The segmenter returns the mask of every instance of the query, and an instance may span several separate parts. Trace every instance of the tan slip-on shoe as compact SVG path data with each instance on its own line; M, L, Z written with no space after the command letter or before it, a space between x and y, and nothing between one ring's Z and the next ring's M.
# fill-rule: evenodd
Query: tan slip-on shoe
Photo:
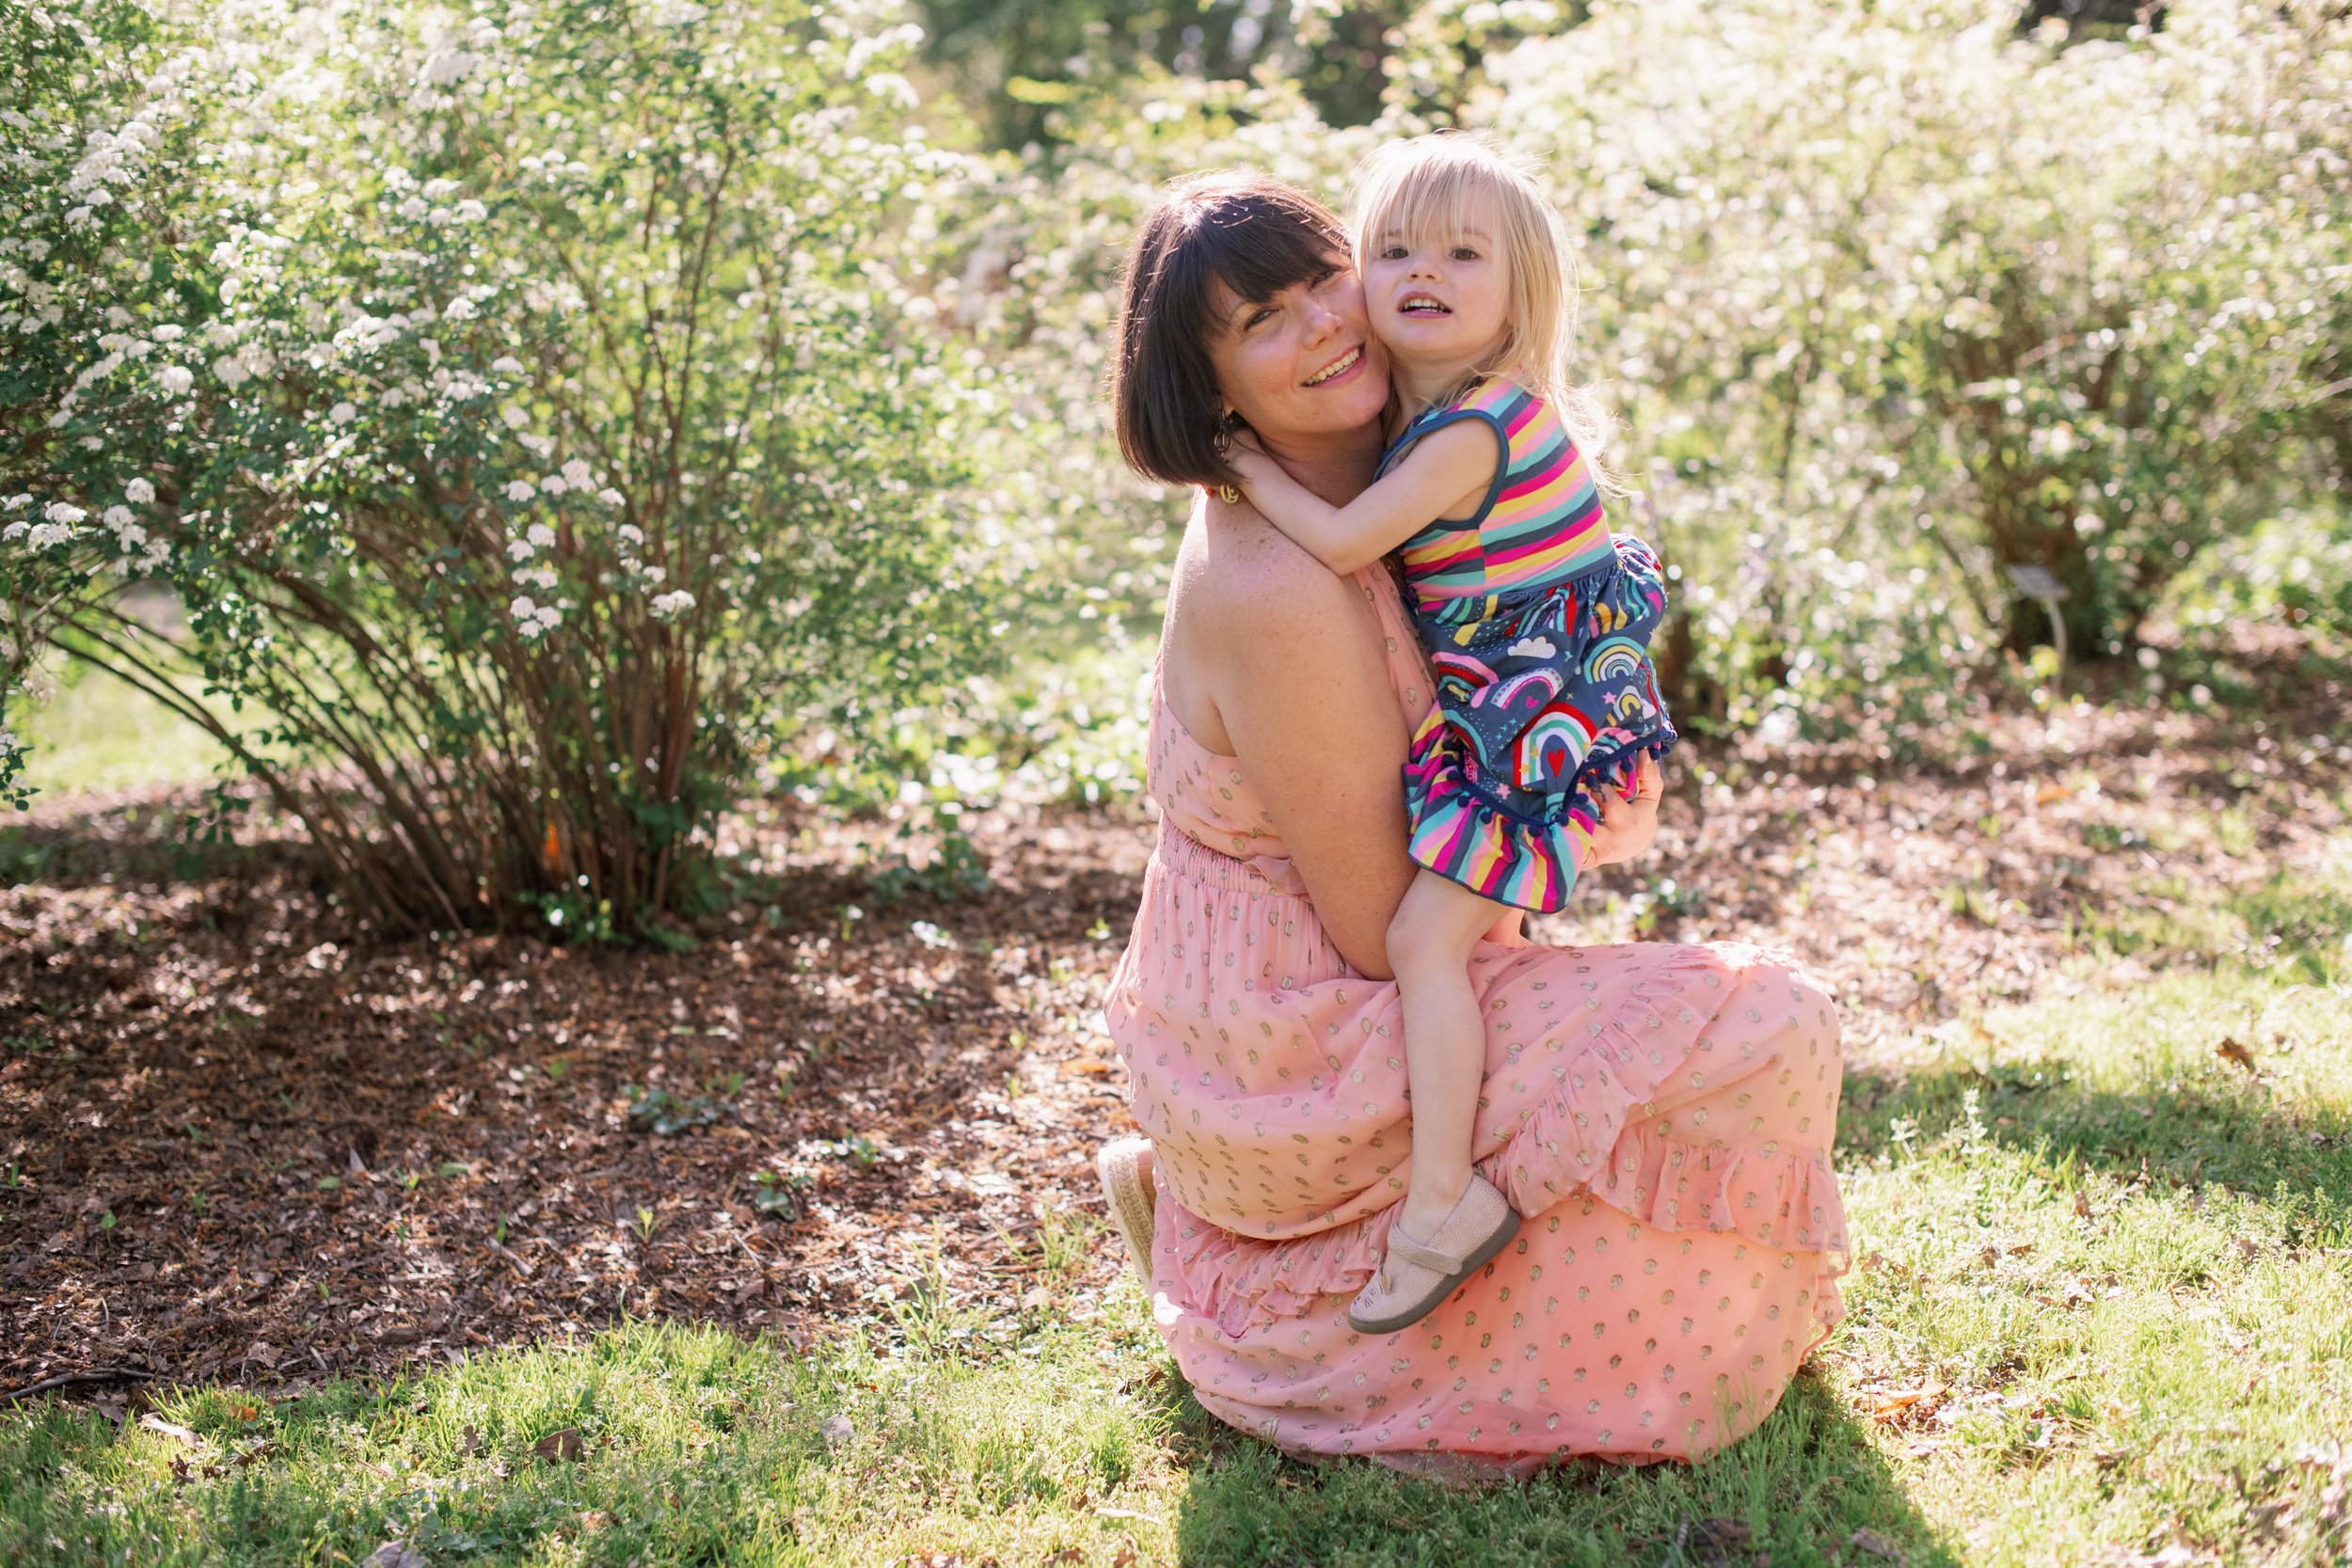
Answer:
M1406 1328L1422 1320L1516 1237L1522 1219L1491 1183L1473 1172L1469 1187L1427 1243L1412 1238L1399 1223L1391 1228L1386 1255L1378 1270L1350 1306L1347 1321L1360 1333L1386 1334Z
M1155 1231L1153 1178L1152 1172L1152 1146L1147 1137L1128 1137L1110 1142L1099 1151L1096 1164L1109 1213L1125 1244L1131 1263L1148 1298L1153 1290L1152 1254Z

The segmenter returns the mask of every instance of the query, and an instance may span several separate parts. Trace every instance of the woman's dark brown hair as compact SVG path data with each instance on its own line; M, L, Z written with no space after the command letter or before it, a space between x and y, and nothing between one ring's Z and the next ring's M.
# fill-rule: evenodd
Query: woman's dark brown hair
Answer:
M1139 473L1170 484L1216 486L1235 478L1217 448L1227 421L1210 347L1229 326L1211 308L1218 282L1246 303L1265 303L1293 284L1313 281L1350 261L1343 221L1313 198L1271 178L1240 172L1212 172L1178 181L1139 230L1128 256L1120 332L1120 351L1110 382L1117 435L1123 456Z

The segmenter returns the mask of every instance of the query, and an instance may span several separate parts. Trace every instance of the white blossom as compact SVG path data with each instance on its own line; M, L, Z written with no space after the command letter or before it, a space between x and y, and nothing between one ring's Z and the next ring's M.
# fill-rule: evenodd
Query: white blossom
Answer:
M676 590L655 596L650 602L651 610L658 619L668 620L693 607L696 602L693 594L682 590Z
M151 483L142 476L129 480L125 487L125 496L129 501L138 504L146 504L153 501L156 493Z
M526 538L533 547L545 548L553 546L558 539L553 527L542 522L531 524L526 532Z
M595 476L588 464L582 460L576 458L565 463L562 469L563 478L573 487L586 488L595 483Z
M43 509L43 516L52 523L69 526L79 522L87 516L85 509L58 500L51 503Z
M340 427L350 422L358 416L356 406L348 401L339 401L328 410L327 417L330 423Z
M226 386L233 388L250 378L252 372L242 357L235 356L223 356L215 361L212 367L213 374Z
M516 479L508 483L504 491L506 497L510 501L526 502L533 499L538 492L530 481L523 479Z
M183 395L191 389L194 380L193 372L183 367L176 365L167 365L156 371L155 381L166 393L174 396Z

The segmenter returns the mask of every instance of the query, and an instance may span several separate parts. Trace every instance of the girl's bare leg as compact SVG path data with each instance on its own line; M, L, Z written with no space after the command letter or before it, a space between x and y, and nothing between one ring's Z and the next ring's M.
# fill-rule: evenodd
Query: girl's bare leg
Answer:
M1467 1189L1471 1176L1471 1142L1486 1058L1483 1020L1467 967L1476 942L1492 928L1505 908L1424 868L1410 886L1388 930L1388 952L1400 989L1413 1121L1411 1167L1401 1222L1409 1235L1425 1238L1435 1233Z

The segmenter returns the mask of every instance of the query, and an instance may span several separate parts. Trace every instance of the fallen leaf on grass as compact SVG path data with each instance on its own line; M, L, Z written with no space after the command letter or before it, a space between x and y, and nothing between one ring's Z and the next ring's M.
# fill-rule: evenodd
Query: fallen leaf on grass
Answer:
M1745 1553L1751 1543L1754 1531L1744 1522L1724 1518L1707 1518L1687 1524L1677 1536L1678 1546L1687 1553L1705 1555L1692 1557L1692 1561L1716 1562L1724 1561L1734 1554Z
M1130 1568L1139 1560L1138 1545L1132 1536L1122 1536L1120 1547L1112 1560L1111 1568Z
M2086 1195L2078 1191L2074 1196L2073 1209L2075 1215L2081 1218L2090 1218L2093 1216L2093 1212Z
M1084 1554L1081 1548L1073 1545L1061 1548L1043 1560L1046 1568L1057 1568L1057 1565L1073 1564L1082 1562Z
M151 1412L141 1417L137 1424L142 1428L155 1432L190 1447L198 1446L200 1440L192 1430L170 1422Z
M368 1568L430 1568L425 1559L414 1551L403 1541L393 1540L380 1544L368 1560Z
M1901 1547L1874 1529L1864 1528L1853 1532L1849 1543L1855 1550L1900 1564L1908 1560Z
M837 1447L850 1440L854 1434L853 1425L846 1416L835 1414L825 1418L820 1430L823 1440L829 1447Z
M1947 1381L1904 1389L1883 1391L1868 1397L1863 1402L1864 1411L1880 1424L1895 1424L1909 1416L1926 1417L1933 1414L1951 1386Z
M1097 1517L1118 1519L1140 1520L1157 1525L1166 1523L1160 1516L1147 1513L1107 1506L1103 1506L1093 1510Z
M574 1462L584 1458L585 1444L577 1429L564 1429L534 1443L531 1451L539 1459L550 1461Z
M2258 1069L2253 1055L2249 1049L2232 1037L2227 1037L2215 1048L2217 1056L2250 1074L2258 1072Z

